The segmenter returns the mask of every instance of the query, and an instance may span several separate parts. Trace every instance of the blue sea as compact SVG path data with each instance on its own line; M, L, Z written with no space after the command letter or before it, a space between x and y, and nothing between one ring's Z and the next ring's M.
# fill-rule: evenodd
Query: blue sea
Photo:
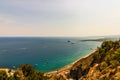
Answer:
M82 42L79 40L90 39L90 37L0 37L0 67L11 68L18 68L20 64L30 64L36 68L36 70L40 71L45 72L53 71L65 66L83 57L89 54L99 46L100 46L101 42L94 41Z

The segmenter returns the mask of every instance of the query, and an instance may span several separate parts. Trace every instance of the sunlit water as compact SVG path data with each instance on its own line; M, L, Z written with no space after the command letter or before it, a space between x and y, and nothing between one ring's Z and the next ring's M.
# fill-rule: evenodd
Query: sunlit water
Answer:
M15 68L16 68L21 64L30 64L36 68L36 70L43 71L43 72L47 72L51 71L56 70L69 64L79 59L90 53L99 46L100 46L101 42L90 41L88 42L82 42L79 40L86 39L87 39L87 37L85 38L79 37L81 38L72 38L52 37L42 37L34 38L36 37L26 38L19 37L17 38L0 38L0 67Z

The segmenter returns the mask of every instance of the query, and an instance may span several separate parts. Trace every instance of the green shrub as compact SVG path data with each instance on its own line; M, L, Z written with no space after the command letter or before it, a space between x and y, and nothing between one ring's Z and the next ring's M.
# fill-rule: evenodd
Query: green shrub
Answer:
M5 71L0 71L0 80L7 80L7 76L8 77Z
M115 60L114 60L110 61L110 62L113 68L117 67L119 65L119 61Z
M104 69L108 67L108 65L105 61L101 63L100 68L100 69Z
M22 71L24 76L26 77L31 76L35 73L35 69L33 67L28 64L22 64L21 63L20 68Z

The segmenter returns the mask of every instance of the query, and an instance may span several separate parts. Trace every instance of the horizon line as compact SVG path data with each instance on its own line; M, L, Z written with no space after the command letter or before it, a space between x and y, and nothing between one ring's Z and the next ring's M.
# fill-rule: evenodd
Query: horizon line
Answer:
M120 36L120 35L100 35L96 36L98 35L94 35L82 36L58 36L60 35L56 36L37 36L29 35L25 36L21 35L22 36L18 35L19 36L12 35L8 35L10 36L0 36L1 37L98 37L111 36Z

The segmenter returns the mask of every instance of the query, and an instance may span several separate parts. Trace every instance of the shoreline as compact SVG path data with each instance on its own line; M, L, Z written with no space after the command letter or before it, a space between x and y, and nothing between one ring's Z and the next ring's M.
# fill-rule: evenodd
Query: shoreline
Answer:
M47 72L45 72L45 75L48 75L53 74L51 75L55 74L58 74L62 72L69 72L70 68L75 64L83 59L88 57L97 51L95 50L97 49L94 50L88 54L82 57L71 63L65 66L53 71ZM0 68L1 69L10 69L8 68Z
M51 72L46 72L45 75L53 75L63 73L63 72L68 73L71 67L75 64L83 59L88 57L92 55L92 54L96 52L96 49L94 50L88 54L84 56L73 62L63 67L58 69L59 70L49 71Z

